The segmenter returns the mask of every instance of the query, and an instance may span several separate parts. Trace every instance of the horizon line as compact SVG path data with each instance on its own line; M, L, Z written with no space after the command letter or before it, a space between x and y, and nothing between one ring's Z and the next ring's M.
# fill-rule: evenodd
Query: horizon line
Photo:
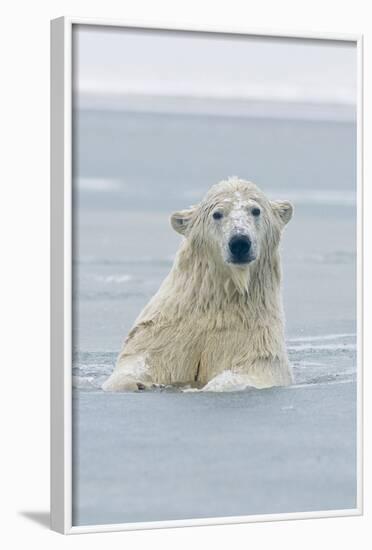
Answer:
M237 116L257 118L287 118L292 119L348 121L355 122L356 118L356 103L349 101L345 101L314 98L306 98L243 96L237 96L173 94L154 92L145 93L141 92L101 91L73 90L73 109L88 110L129 111L159 114L169 114L231 116Z

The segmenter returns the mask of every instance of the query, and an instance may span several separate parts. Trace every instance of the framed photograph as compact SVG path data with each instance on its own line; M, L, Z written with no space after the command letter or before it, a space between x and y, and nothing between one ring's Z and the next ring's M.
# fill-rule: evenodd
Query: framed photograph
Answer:
M362 233L362 36L264 32L246 29L156 28L116 21L62 18L51 21L52 210L51 509L53 530L70 533L357 515L362 513L362 344Z

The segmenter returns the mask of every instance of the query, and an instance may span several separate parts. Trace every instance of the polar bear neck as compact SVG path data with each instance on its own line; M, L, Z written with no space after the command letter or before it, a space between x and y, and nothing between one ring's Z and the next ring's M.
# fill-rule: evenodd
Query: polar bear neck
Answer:
M281 313L280 285L281 274L280 267L280 259L277 247L269 252L265 248L259 258L246 269L234 268L221 262L212 261L206 250L199 250L197 254L189 242L185 240L176 257L174 265L165 282L164 295L168 294L173 297L173 302L166 304L172 308L176 307L178 315L186 315L194 312L203 313L224 310L230 306L247 311L256 318L266 314L272 316ZM174 301L176 295L179 299Z

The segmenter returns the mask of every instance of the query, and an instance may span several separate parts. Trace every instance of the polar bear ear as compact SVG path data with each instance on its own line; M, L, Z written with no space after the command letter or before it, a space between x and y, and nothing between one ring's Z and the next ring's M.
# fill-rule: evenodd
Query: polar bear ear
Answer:
M187 209L173 213L171 216L170 221L172 226L175 231L184 236L188 227L195 210L195 207L191 207Z
M293 213L293 205L288 201L283 201L280 200L276 201L271 201L271 205L273 209L274 213L276 213L279 217L284 225L285 225L291 220Z

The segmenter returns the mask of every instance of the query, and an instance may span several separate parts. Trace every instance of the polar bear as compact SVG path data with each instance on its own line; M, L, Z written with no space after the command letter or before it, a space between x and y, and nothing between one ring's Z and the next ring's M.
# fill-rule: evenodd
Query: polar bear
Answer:
M171 225L183 238L172 269L157 292L140 314L125 341L114 371L101 387L109 391L138 391L157 385L189 385L211 391L240 389L250 386L257 388L288 385L293 381L284 341L284 320L281 296L281 272L279 246L282 230L292 217L293 207L289 201L270 201L254 183L233 177L213 185L202 201L197 205L174 213L171 217Z

